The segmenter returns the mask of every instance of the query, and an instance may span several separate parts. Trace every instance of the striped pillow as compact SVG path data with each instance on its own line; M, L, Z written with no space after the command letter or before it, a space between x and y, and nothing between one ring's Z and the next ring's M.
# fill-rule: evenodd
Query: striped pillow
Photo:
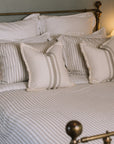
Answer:
M18 82L27 81L28 79L28 72L26 71L26 67L22 58L20 50L20 44L16 43L1 43L0 46L0 83L14 83ZM43 52L47 50L54 42L53 41L41 43L28 44L34 47L35 48L37 48L37 50Z
M88 43L83 41L80 45L81 46L81 50L83 54L84 58L86 62L87 67L89 71L89 82L93 84L96 83L104 82L109 81L113 78L114 74L114 68L112 62L112 60L108 51L106 50L96 48L93 44L93 46Z
M27 80L28 77L27 74L24 63L22 60L21 54L20 52L20 48L19 44L9 43L1 43L0 46L0 82L3 83L10 83L19 82Z
M21 52L27 68L29 74L28 91L32 91L42 89L52 89L60 87L64 87L73 86L72 82L70 82L70 80L68 76L67 70L65 68L62 56L62 46L60 42L53 44L48 52L44 54L40 52L36 49L35 49L31 46L26 46L26 44L22 43L21 46Z
M74 73L75 72L76 74L83 75L87 76L88 74L87 68L82 54L80 49L80 45L79 45L82 41L91 42L91 44L95 46L96 47L97 47L101 44L106 41L106 38L93 38L89 36L90 37L82 37L66 36L60 36L58 40L62 42L64 48L63 49L63 59L64 57L65 64L67 68L70 73Z

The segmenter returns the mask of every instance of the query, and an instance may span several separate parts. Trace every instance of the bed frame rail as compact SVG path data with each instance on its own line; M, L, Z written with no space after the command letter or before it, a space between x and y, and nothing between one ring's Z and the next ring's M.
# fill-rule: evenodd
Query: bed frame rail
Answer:
M48 14L54 14L69 13L84 12L94 12L95 13L96 21L96 25L95 30L98 30L100 27L100 18L102 11L101 13L100 6L103 4L99 1L96 1L95 3L95 7L97 8L93 9L86 9L72 10L68 10L54 11L42 11L28 12L18 12L4 13L0 13L0 16L8 16L23 15L29 15L33 13Z
M95 140L99 139L103 139L103 144L111 144L111 140L110 136L114 136L114 131L110 132L106 131L106 133L92 136L88 137L84 137L80 139L77 140L77 137L81 135L83 128L82 124L80 122L76 121L70 121L66 126L66 133L71 137L71 141L70 144L75 144L84 143Z

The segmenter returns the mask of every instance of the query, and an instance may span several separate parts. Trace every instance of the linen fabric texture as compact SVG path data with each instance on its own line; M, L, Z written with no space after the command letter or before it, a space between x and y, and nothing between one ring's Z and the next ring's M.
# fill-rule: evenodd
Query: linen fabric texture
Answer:
M95 38L91 36L87 37L82 37L66 36L60 36L58 40L62 42L63 46L63 56L65 63L65 64L67 68L70 73L74 73L75 72L76 74L83 75L87 76L88 75L88 71L83 57L82 53L80 49L80 44L82 41L91 42L95 47L99 47L101 44L107 40L107 38Z
M83 41L80 45L81 46L81 50L83 54L85 60L89 73L89 82L93 84L96 83L104 82L112 80L112 79L114 75L114 70L111 58L109 52L106 50L96 48L95 46Z
M42 89L53 89L61 87L66 87L73 86L73 84L70 80L68 76L68 74L63 61L62 52L62 44L59 42L58 42L51 46L50 51L49 51L45 53L41 53L36 49L33 48L33 47L25 45L23 42L21 45L21 52L27 68L27 70L29 74L28 91L34 91Z
M17 43L10 42L8 43L0 43L0 83L5 83L3 84L8 83L8 84L10 83L14 83L18 82L27 81L28 79L28 72L26 71L26 67L22 58L20 50L20 45L17 41ZM31 41L26 40L27 43L35 48L41 52L41 51L43 52L47 50L55 41L47 41L46 43L46 41L42 43L28 43ZM43 41L43 36L42 39L41 41ZM44 40L46 40L45 37ZM38 36L37 39L38 41Z
M69 35L77 36L82 35L86 35L92 33L96 23L95 21L95 17L93 13L89 12L85 12L87 13L73 14L75 15L59 16L39 16L41 28L41 33L48 32L52 35L58 35L62 34Z
M6 22L0 23L0 40L8 40L13 41L27 38L35 36L40 34L40 31L37 30L38 24L38 19L36 18L32 18L30 19L24 20L12 22Z
M101 45L100 48L107 50L110 54L113 64L113 68L114 66L114 36L112 37Z

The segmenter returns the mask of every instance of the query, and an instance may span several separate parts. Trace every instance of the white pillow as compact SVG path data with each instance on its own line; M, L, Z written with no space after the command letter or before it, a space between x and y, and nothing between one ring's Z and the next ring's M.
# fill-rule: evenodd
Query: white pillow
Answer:
M113 70L113 66L110 55L108 51L96 48L93 44L93 47L90 43L90 46L89 43L83 41L80 45L81 46L81 50L83 54L87 66L89 71L89 82L93 84L96 83L104 82L109 81L113 78L114 74Z
M65 16L39 16L41 23L41 29L42 33L46 32L50 32L52 36L53 35L58 35L62 34L69 35L77 36L82 35L86 35L92 33L96 23L95 21L95 17L93 13L89 12L87 12L85 13L77 14Z
M45 53L48 49L50 49L51 46L57 42L54 40L50 41L41 43L24 43L25 47L26 45L26 48L30 49L28 48L32 47L34 48L37 49L38 53L39 52Z
M4 23L6 22L0 23L0 40L8 40L13 41L27 38L32 37L33 37L40 34L40 31L39 33L37 29L38 23L38 22L37 18L30 18L32 19L18 21L14 22L12 22Z
M27 73L25 65L21 56L20 48L20 44L18 43L1 43L0 46L0 83L14 83L18 82L27 81L28 79L28 71ZM55 43L55 41L48 41L50 42L38 43L30 43L29 45L37 49L40 52L45 52L49 47ZM28 47L28 44L26 44L27 45Z
M28 91L32 91L42 89L52 89L60 87L64 87L73 86L72 82L70 82L70 80L68 76L67 70L65 68L64 63L62 57L62 46L60 42L57 43L50 47L51 48L49 52L44 54L45 53L41 53L32 47L30 45L29 49L23 42L21 45L21 52L27 68L29 74Z
M63 46L63 56L65 63L66 66L69 72L74 73L74 72L80 75L85 75L87 78L88 73L85 63L83 56L80 49L80 45L79 45L82 41L91 42L93 46L94 45L96 47L100 46L100 45L108 39L104 38L94 38L93 36L82 37L66 36L60 36L58 40L62 42Z
M113 68L114 66L114 36L112 37L101 45L100 48L102 48L108 51L109 51L110 54L113 61Z
M90 34L87 36L86 37L90 38L88 37L92 38L90 37L95 38L106 38L107 37L106 30L104 27L96 31L91 34Z

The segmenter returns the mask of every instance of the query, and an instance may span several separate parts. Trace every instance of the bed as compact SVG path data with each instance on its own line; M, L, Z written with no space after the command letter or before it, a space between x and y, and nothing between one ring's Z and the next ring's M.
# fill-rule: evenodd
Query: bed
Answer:
M96 135L105 133L108 130L113 137L114 133L114 90L113 69L114 71L113 46L114 38L105 38L104 29L94 33L85 35L80 37L78 32L76 38L74 36L74 31L72 30L73 36L70 37L71 32L67 31L68 35L56 35L56 41L54 36L48 33L49 31L41 35L45 30L37 26L40 23L35 20L40 15L34 12L34 14L25 17L25 21L20 23L13 23L13 27L16 25L16 33L18 30L18 35L16 35L14 29L13 29L10 38L8 35L11 29L5 33L1 30L0 37L0 59L1 67L0 102L0 144L68 144L71 140L71 144L77 144L78 142L82 143L82 141L76 141L71 139L65 132L66 124L72 120L77 120L83 124L83 130L82 135L78 138ZM98 30L100 17L101 12L99 8L102 4L100 2L96 2L96 9L90 9L67 11L65 12L81 12L91 11L95 12L96 18L96 24L93 24L93 19L89 21L92 21L92 25L96 25L96 30ZM46 29L56 33L55 25L51 23L53 21L61 23L59 17L52 17L42 16L43 25L44 27L44 18L47 17L50 26ZM70 47L79 47L79 41L83 57L75 60L82 64L78 66L74 63L75 58L80 56L80 51L75 51ZM98 139L97 141L91 141L87 144L99 144L103 143L102 139ZM79 52L79 54L74 56L73 60L70 52L74 53ZM32 14L30 13L10 13L10 15L20 14ZM69 46L69 48L62 51L63 44L64 46ZM35 25L36 24L37 30L42 30L36 34ZM103 144L110 144L111 140L107 142L105 140ZM89 29L85 28L85 33L88 33L88 30L91 31L89 26ZM0 24L0 28L7 26L6 22L4 26ZM27 26L22 29L23 23ZM68 19L74 20L69 15ZM79 69L81 69L82 74L79 73ZM112 137L112 143L114 143L114 138ZM30 30L30 25L34 29ZM22 34L22 30L27 32ZM75 138L79 135L75 133ZM58 12L49 12L53 14ZM34 20L30 21L32 16ZM88 19L85 24L88 25ZM48 12L40 12L44 14ZM44 41L48 40L48 44ZM66 128L69 130L70 126ZM0 14L1 16L6 14ZM80 29L82 35L82 29ZM35 32L36 36L33 36ZM99 58L103 58L100 61ZM105 67L101 67L102 64ZM64 12L66 11L62 11L60 13ZM7 25L11 27L12 25ZM65 32L60 29L60 31ZM23 59L23 64L21 59Z

